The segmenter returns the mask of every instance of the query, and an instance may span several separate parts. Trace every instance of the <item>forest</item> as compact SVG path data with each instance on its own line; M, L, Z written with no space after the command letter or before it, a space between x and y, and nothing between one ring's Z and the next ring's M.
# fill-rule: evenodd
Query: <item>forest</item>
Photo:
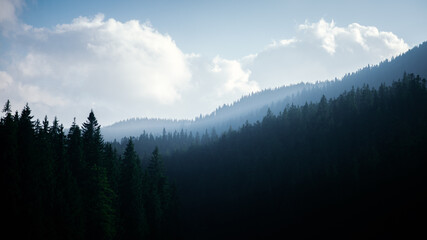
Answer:
M271 238L276 235L285 238L359 238L414 237L424 233L427 191L426 187L427 101L426 79L406 72L401 79L388 85L354 87L333 98L320 97L318 101L299 105L287 104L277 115L269 109L262 120L251 123L247 122L238 129L219 134L214 131L201 133L176 132L155 136L145 133L136 138L124 138L121 142L105 142L94 114L90 113L85 123L80 127L74 123L66 134L56 118L51 125L46 118L41 122L33 119L28 104L21 112L12 114L10 102L5 103L0 124L1 139L2 181L5 185L3 210L9 231L17 226L23 231L13 232L14 236L26 238L60 239L218 239Z
M337 97L345 91L349 91L353 88L362 87L367 84L371 87L377 88L382 84L388 86L399 79L405 71L418 74L423 78L427 78L427 69L425 66L425 60L427 56L427 41L404 53L391 59L387 59L376 65L369 65L351 73L349 73L338 79L337 78L313 83L300 83L272 89L265 89L258 92L243 96L239 99L232 103L225 104L209 114L204 116L201 115L193 120L182 120L138 118L130 119L119 122L112 125L103 127L103 133L106 139L112 141L115 139L119 140L124 137L136 136L137 137L143 134L143 130L156 136L163 135L163 128L168 132L172 133L176 130L179 134L182 129L194 135L198 132L202 135L207 130L209 135L215 128L215 132L220 135L229 130L230 126L234 129L238 129L247 121L252 124L257 121L261 121L269 108L275 114L281 112L287 104L293 104L301 107L306 102L317 102L324 94L327 99Z
M314 238L325 236L332 238L382 238L400 235L404 237L415 236L423 231L423 216L427 213L425 204L427 194L425 177L427 153L425 149L427 142L427 99L426 80L414 75L405 73L401 79L389 85L382 84L376 89L367 85L347 91L335 98L328 99L324 96L316 103L306 103L302 106L288 105L277 115L268 110L264 118L253 124L246 123L237 130L231 130L219 136L215 133L189 134L184 131L154 136L145 133L134 139L136 152L143 156L155 145L162 146L166 171L176 185L180 203L180 221L181 231L186 239L248 238L266 238L278 235L293 238ZM119 150L125 145L115 142L113 144ZM124 138L123 143L129 140Z
M20 114L11 112L11 105L8 100L4 107L0 125L1 144L0 151L2 163L1 174L5 190L2 195L3 203L2 215L6 221L4 225L5 235L21 239L157 239L171 238L168 234L177 232L175 225L177 206L174 186L170 184L164 173L162 159L157 148L153 148L146 166L142 166L139 156L135 152L132 140L127 141L123 154L119 156L110 143L104 142L95 114L91 111L86 122L80 127L74 123L66 134L56 118L51 125L46 117L42 122L32 119L30 107L26 105Z

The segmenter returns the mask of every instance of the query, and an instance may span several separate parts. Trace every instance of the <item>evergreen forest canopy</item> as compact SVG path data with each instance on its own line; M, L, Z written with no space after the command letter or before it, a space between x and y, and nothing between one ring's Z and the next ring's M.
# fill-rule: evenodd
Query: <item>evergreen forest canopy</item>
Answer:
M170 239L269 238L273 236L307 238L321 237L336 238L362 238L409 237L423 234L426 214L426 191L427 97L426 80L412 74L404 74L402 79L390 85L381 84L377 89L366 86L349 90L334 98L321 97L319 102L300 105L287 105L278 115L269 110L261 121L246 123L239 128L220 135L206 133L198 138L184 132L153 137L147 134L121 142L105 143L93 111L81 128L73 123L67 135L56 118L51 126L46 118L43 122L32 120L31 111L27 104L20 114L12 114L9 101L5 105L0 123L2 171L2 181L5 185L3 212L8 222L6 228L10 231L17 226L23 231L13 232L16 237L52 239L64 238L69 239ZM156 145L162 150L162 158Z
M20 114L12 115L10 102L8 100L3 110L4 115L1 119L0 126L1 144L0 151L2 163L1 176L6 191L2 194L5 235L20 239L156 239L169 238L168 233L175 233L176 205L174 186L170 185L164 173L162 161L158 149L154 148L146 166L142 166L140 159L134 150L133 142L129 139L123 154L119 156L111 144L104 142L94 113L90 112L88 119L81 128L73 123L67 135L55 117L51 126L46 118L41 122L32 120L31 111L27 103Z
M201 140L186 134L166 134L155 138L146 134L134 139L135 149L140 155L147 155L147 149L154 145L169 147L169 152L165 152L164 160L168 175L176 183L181 206L180 224L185 237L193 239L238 238L261 238L272 237L276 234L289 237L308 238L327 236L331 238L371 238L394 237L399 233L403 237L421 234L425 223L422 219L426 212L426 165L427 153L425 149L427 142L427 99L426 80L405 72L402 79L388 86L382 83L377 90L366 85L360 88L354 88L328 101L324 95L318 103L307 103L301 106L289 105L277 115L268 110L263 120L252 124L246 123L236 131L230 130L221 136L204 134ZM120 150L121 144L114 142L115 147Z

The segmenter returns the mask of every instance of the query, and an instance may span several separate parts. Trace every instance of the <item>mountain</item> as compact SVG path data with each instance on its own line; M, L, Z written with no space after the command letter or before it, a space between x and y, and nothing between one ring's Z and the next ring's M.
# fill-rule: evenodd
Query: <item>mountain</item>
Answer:
M74 123L66 134L56 118L51 125L46 117L43 121L34 120L29 106L13 114L8 100L3 108L4 116L0 118L0 157L2 165L4 211L6 231L19 228L24 230L12 233L24 239L56 239L60 236L67 239L268 239L272 238L307 239L323 238L332 239L411 239L424 235L427 215L427 167L425 147L427 143L427 81L416 73L403 73L398 81L387 80L403 69L421 70L426 60L418 48L393 60L349 74L340 81L293 85L297 92L268 106L279 114L269 110L262 116L249 109L262 101L244 104L280 90L266 91L243 98L231 106L226 106L216 111L225 124L235 115L228 111L247 108L259 119L252 123L247 121L236 130L229 129L226 133L219 135L214 131L194 135L183 130L172 133L164 131L158 136L146 133L125 142L104 142L96 116L91 112L81 128ZM192 127L193 122L144 119L156 127L167 123ZM338 95L331 97L341 89L348 89ZM209 116L199 119L208 122ZM361 81L370 83L360 87ZM316 99L316 94L325 94ZM264 98L270 102L272 96ZM297 103L289 106L288 101Z
M269 108L276 114L281 113L287 104L302 105L306 102L317 102L323 94L328 98L333 98L345 91L349 91L353 87L357 88L366 85L376 88L382 83L389 85L403 76L403 72L414 73L423 77L427 77L427 68L424 66L427 58L427 41L405 53L390 60L386 60L375 66L368 66L355 72L347 74L341 79L314 83L301 83L274 89L268 89L242 97L242 98L230 105L223 105L207 116L201 116L193 120L177 120L138 118L125 120L103 128L103 132L106 140L120 139L126 136L138 136L144 133L156 135L161 135L164 128L166 132L182 131L195 133L197 132L202 133L208 130L209 134L213 128L219 134L228 131L230 127L236 129L243 125L247 120L249 124L261 120Z
M261 121L254 124L246 124L238 130L228 132L209 144L193 146L184 151L178 151L168 156L164 160L168 175L177 184L182 214L179 221L184 239L324 239L365 239L412 238L424 232L427 195L426 185L427 155L425 148L427 141L427 91L426 80L407 73L402 79L389 86L381 85L378 90L365 87L353 89L329 100L323 97L316 103L287 107L282 113L275 115L270 112Z

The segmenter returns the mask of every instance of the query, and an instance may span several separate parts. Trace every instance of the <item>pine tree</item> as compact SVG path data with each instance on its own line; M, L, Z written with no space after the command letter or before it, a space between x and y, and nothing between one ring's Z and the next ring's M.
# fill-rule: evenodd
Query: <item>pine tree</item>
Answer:
M55 194L57 181L57 161L56 150L60 152L58 157L63 157L63 143L59 148L61 149L55 149L55 141L59 132L59 128L57 119L53 122L53 126L49 128L49 122L46 116L43 122L43 126L37 126L40 124L36 121L36 132L34 146L35 146L34 159L38 169L40 189L39 189L37 194L40 198L42 203L43 218L43 227L46 228L45 238L53 239L57 237L54 216L56 212L54 205L56 204Z
M69 130L67 137L67 160L70 165L71 172L76 179L78 183L80 188L81 188L83 184L82 182L83 178L82 174L85 167L83 159L83 146L81 134L81 131L79 127L76 123L75 118Z
M166 177L164 173L163 163L160 156L158 148L156 147L153 152L150 161L148 165L146 174L148 185L147 213L150 229L150 234L151 238L156 239L162 238L162 227L165 223L165 213L169 210L170 198L171 200L169 185Z
M97 121L93 112L91 111L86 122L84 123L82 127L84 160L89 166L98 165L102 166L103 140L100 131L100 126Z
M70 153L67 149L67 139L65 135L63 125L55 118L49 132L53 158L55 162L55 181L54 204L54 208L53 219L55 223L55 229L58 233L56 237L60 236L64 239L74 239L83 237L83 225L82 216L83 206L78 184L76 179L72 172L69 159L67 154Z
M113 149L111 143L106 143L104 149L105 154L104 155L103 166L106 170L106 171L110 186L115 193L118 193L118 182L120 174L119 164L116 149Z
M41 171L41 167L36 157L34 124L28 104L27 103L18 118L17 139L17 154L18 166L20 173L20 186L22 193L22 197L19 203L22 213L22 220L24 225L27 226L28 231L25 232L23 237L28 238L32 237L39 238L45 237L46 229L43 221L44 217L41 189L41 179L40 175Z
M86 209L88 217L87 216L86 238L91 239L113 239L116 235L116 211L113 205L113 199L116 197L109 185L105 169L96 165L89 168L89 179L88 190L92 193L86 199L88 206Z
M145 214L143 198L142 185L143 183L141 167L139 163L139 159L134 149L132 139L130 139L126 147L121 168L121 175L119 189L120 205L121 219L123 228L120 236L124 239L140 239L147 235L147 224Z
M17 160L17 140L16 136L17 128L17 123L14 119L11 113L11 105L8 99L3 109L4 116L0 122L0 139L1 143L0 146L0 157L2 160L2 166L0 169L1 177L4 189L2 196L3 201L2 208L3 217L6 219L4 227L7 231L11 231L21 220L21 211L19 203L22 193L19 185L20 181L20 173Z
M71 225L69 229L71 230L71 239L80 239L85 236L86 216L85 212L84 197L81 190L85 188L87 170L83 160L83 157L81 130L74 120L70 128L66 138L66 164L68 165L69 179L69 191L72 195L69 198L69 204L68 208L73 211L66 220Z
M119 228L120 226L120 220L119 216L120 212L119 197L118 198L119 192L119 183L120 175L119 160L117 156L117 152L116 149L113 149L111 143L106 143L104 149L104 161L103 161L106 172L107 177L109 185L113 193L112 203L112 207L115 209L116 215L116 220L115 225ZM120 232L120 229L118 229L115 231Z
M83 123L82 132L83 166L84 166L84 170L82 182L82 192L85 205L86 221L86 237L91 239L96 238L107 239L111 239L115 236L116 230L115 226L116 220L116 209L114 209L114 202L115 194L110 185L105 168L103 167L104 149L103 140L100 131L100 126L97 121L93 112L91 111L86 122Z

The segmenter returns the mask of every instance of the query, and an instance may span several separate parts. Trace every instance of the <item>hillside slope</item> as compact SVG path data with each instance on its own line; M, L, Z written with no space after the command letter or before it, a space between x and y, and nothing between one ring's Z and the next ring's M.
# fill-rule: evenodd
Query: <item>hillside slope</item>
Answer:
M300 107L290 106L282 113L276 116L269 112L260 123L244 125L240 130L229 132L213 143L194 147L165 158L165 165L170 177L176 182L182 206L181 222L185 239L244 239L271 238L310 239L317 238L340 239L358 239L411 238L424 232L427 195L425 185L427 181L426 175L427 113L427 96L426 81L410 74L389 86L380 86L378 90L372 90L366 87L352 90L328 101L323 96L318 104L306 104Z
M267 89L244 97L230 105L224 105L208 115L191 120L139 119L138 118L123 121L103 128L103 132L106 140L120 139L126 136L138 136L144 132L156 135L161 135L164 129L168 132L180 131L180 130L203 133L207 129L209 133L214 127L218 135L228 130L231 127L236 130L246 122L253 123L261 120L269 108L276 114L283 110L287 104L303 105L306 102L317 102L323 94L327 99L338 96L342 92L351 90L352 87L360 87L367 84L371 87L377 88L382 83L389 85L394 81L402 77L404 72L413 73L427 78L427 69L424 64L427 60L427 42L424 43L391 60L387 60L375 66L368 66L353 73L345 75L342 79L315 83L303 83L272 89Z

